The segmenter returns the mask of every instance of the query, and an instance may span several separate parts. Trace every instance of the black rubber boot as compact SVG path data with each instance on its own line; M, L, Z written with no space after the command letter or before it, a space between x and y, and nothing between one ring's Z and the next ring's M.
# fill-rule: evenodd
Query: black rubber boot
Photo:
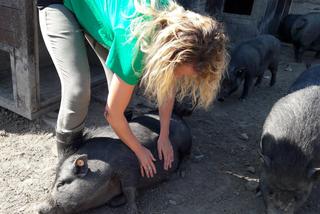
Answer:
M57 150L58 155L58 159L61 160L68 158L69 156L73 154L80 148L83 143L83 130L80 130L80 131L69 133L64 133L56 132Z

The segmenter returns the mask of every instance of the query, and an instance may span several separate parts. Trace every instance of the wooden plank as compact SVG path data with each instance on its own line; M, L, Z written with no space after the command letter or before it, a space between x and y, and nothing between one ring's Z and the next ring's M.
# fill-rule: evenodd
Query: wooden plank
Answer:
M30 116L26 118L33 120L48 112L53 111L58 109L60 104L58 103L60 102L54 102L56 103L52 103L49 105L41 107L38 111L32 112Z
M4 70L0 71L0 97L2 97L8 99L12 101L14 100L13 91L12 80L11 76L10 67L8 70Z
M16 33L12 32L13 31L8 31L0 29L0 43L4 45L8 45L14 47L18 47L20 43L20 39L18 39Z
M19 25L20 27L20 23L19 16L20 10L4 7L0 6L0 29L6 30L14 32L18 32L20 30Z
M15 50L15 64L14 68L16 69L16 86L17 97L16 101L19 108L22 108L26 110L28 115L35 111L38 111L39 105L39 100L37 99L38 73L36 68L35 45L35 13L36 9L33 5L33 1L25 0L21 2L23 9L21 16L21 35L19 35L21 41L18 49Z
M265 34L273 34L277 33L277 30L282 19L284 17L288 14L292 1L293 0L285 0L281 1L273 0L274 1L270 1L267 8L263 18L262 19L259 26L260 33Z
M18 9L22 8L22 1L24 0L0 0L0 6L5 6L5 7ZM27 0L29 1L31 0Z
M6 51L0 49L0 82L2 78L3 80L4 71L5 73L10 70L11 70L10 59L10 53ZM0 86L1 88L1 84Z
M31 120L32 118L32 116L30 112L23 108L19 108L16 104L16 102L12 100L5 97L0 96L0 106L11 111L16 113L26 118Z
M55 86L60 83L55 71L49 75L46 73L40 75L38 70L39 64L39 40L38 35L36 10L34 6L34 1L26 0L0 0L0 49L10 52L10 62L12 71L11 76L6 74L9 78L5 87L7 91L0 89L4 94L0 94L0 105L29 119L33 119L48 111L58 108L60 99L60 88ZM103 68L91 66L91 74L92 86L105 82L105 76ZM52 75L57 77L52 79ZM6 62L6 67L9 65ZM92 63L94 65L99 63Z
M223 10L223 8L224 0L207 0L206 5L206 10L205 10L208 14L212 16L217 17L217 15L221 15Z
M13 98L16 102L17 98L17 84L16 80L17 80L16 76L17 74L15 68L15 56L14 51L13 49L9 51L10 55L10 64L11 72L12 82L13 94ZM16 104L17 106L17 103Z

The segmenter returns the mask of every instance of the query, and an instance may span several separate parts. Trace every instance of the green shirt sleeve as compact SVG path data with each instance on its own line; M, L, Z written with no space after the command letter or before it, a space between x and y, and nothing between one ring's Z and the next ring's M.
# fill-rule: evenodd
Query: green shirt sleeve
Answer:
M120 29L115 31L115 36L109 51L109 54L106 62L106 66L112 70L116 74L124 81L128 84L133 85L137 84L141 75L143 68L143 53L136 46L136 39L130 40L126 34L124 29Z

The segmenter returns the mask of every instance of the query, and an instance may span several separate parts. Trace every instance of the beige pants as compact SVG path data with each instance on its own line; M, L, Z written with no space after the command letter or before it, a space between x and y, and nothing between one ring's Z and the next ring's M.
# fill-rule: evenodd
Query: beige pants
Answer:
M56 131L60 133L70 133L79 131L83 129L85 120L88 110L90 99L90 70L86 50L83 30L82 30L73 14L61 4L53 4L39 11L39 18L41 31L47 48L52 59L59 76L61 84L61 102L57 122ZM109 86L113 75L113 73L104 65L107 57L107 50L93 40L90 36L86 35L86 38L100 60L104 68Z

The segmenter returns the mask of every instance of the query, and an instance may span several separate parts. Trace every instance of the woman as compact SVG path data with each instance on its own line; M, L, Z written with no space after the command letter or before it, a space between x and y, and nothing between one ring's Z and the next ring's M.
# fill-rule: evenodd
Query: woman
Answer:
M147 95L156 99L159 107L160 123L161 128L158 143L158 150L159 158L164 160L164 168L168 171L174 158L172 147L169 138L169 128L171 115L175 98L180 100L189 95L202 106L207 107L215 97L226 62L226 39L221 25L210 17L206 17L184 9L172 0L117 0L65 0L64 5L54 4L39 4L42 0L38 0L38 4L43 7L40 11L40 23L43 36L47 47L59 74L62 87L62 96L56 131L58 150L59 155L77 149L77 145L69 143L81 136L88 107L90 95L90 81L89 68L85 49L82 29L84 29L87 39L96 52L104 67L107 78L109 91L105 111L105 118L119 137L136 155L140 162L142 176L153 177L156 172L154 163L155 159L149 150L141 145L131 131L124 114L136 84L141 81ZM108 56L105 50L109 50Z

